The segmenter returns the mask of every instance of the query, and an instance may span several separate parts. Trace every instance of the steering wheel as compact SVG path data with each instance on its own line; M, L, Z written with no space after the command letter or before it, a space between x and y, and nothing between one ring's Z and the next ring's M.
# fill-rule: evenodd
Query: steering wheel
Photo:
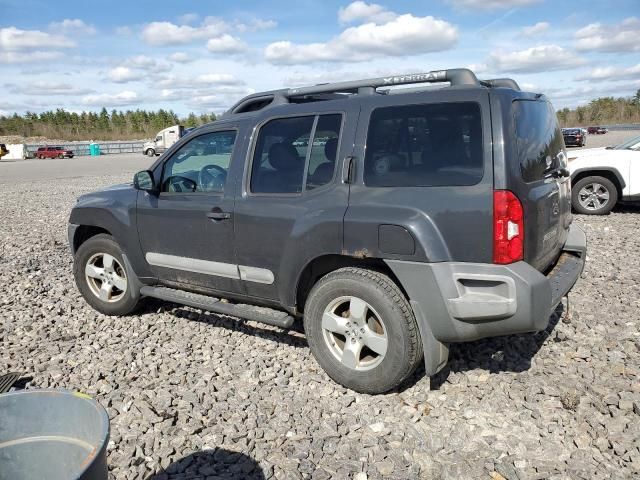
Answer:
M203 191L211 191L222 190L226 181L227 172L224 168L214 164L209 164L202 167L200 170L198 178L198 183Z

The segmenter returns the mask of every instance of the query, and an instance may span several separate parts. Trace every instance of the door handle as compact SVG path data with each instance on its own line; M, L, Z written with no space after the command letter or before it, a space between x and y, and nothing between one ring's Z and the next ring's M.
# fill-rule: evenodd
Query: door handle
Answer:
M217 211L213 211L206 214L207 217L215 221L229 219L231 216L231 214L227 212Z

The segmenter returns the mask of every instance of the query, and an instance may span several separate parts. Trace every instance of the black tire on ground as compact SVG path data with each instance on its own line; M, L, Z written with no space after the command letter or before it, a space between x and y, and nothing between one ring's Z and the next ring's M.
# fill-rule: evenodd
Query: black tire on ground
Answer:
M146 155L150 157L154 157L155 155L155 151L153 149L149 149L145 152L146 154Z
M39 155L38 158L40 159L44 159L44 156L43 155Z
M85 300L96 310L107 315L118 316L126 315L136 310L141 303L139 293L133 291L136 282L127 276L124 270L125 265L120 247L110 235L100 234L87 239L77 250L74 259L74 277L77 286ZM115 272L120 278L124 277L126 281L126 287L123 291L116 288L112 290L114 301L103 301L93 291L86 273L87 264L94 258L102 254L106 254L114 258ZM94 287L102 281L94 281Z
M331 272L318 281L311 291L305 306L304 319L305 334L311 351L320 365L334 381L357 392L373 394L383 393L397 387L412 373L423 358L422 344L416 321L409 303L397 285L387 276L379 272L360 268L347 267ZM364 301L367 305L365 325L367 332L356 327L355 332L363 332L363 337L376 330L387 338L386 353L380 357L366 346L357 355L362 356L366 370L359 370L343 364L336 354L336 349L340 350L340 340L323 328L323 318L326 309L331 310L333 304L355 296L358 301ZM347 320L351 319L351 308L353 304L345 300L348 309L335 317ZM350 340L355 340L353 330L343 337L345 348ZM382 322L374 323L378 315ZM383 329L379 329L379 323L383 325Z
M607 178L599 176L588 176L577 181L572 187L572 207L577 213L591 215L604 215L609 213L617 203L618 197L617 187ZM583 198L585 193L595 191L598 193L597 198L592 203L590 208L585 207L580 203L581 191ZM606 202L601 201L606 197ZM582 192L583 188L587 191Z

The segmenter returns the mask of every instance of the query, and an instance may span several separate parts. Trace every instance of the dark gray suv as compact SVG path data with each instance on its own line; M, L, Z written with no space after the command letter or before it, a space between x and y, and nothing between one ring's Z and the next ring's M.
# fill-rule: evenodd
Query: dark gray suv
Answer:
M499 335L539 331L547 327L551 312L578 279L586 258L586 235L571 223L570 184L563 139L553 108L543 95L522 92L511 79L480 80L468 69L455 69L412 75L336 83L253 94L241 100L219 120L199 128L178 141L147 170L135 175L133 183L82 196L70 215L69 239L75 258L76 284L89 304L107 315L131 314L146 296L287 328L302 317L310 351L332 379L356 391L378 393L397 387L423 360L430 376L447 364L448 344ZM397 85L449 82L439 90L429 86L396 89Z

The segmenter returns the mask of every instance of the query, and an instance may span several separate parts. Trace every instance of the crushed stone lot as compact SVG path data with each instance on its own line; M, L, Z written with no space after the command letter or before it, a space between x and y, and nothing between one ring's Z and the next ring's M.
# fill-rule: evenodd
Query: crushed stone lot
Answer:
M310 355L301 327L290 332L153 300L137 315L115 319L96 313L82 299L73 281L66 235L67 217L77 195L132 178L130 174L72 177L54 180L3 181L0 163L0 372L20 370L30 376L27 387L62 388L87 392L106 406L112 423L108 459L112 479L193 479L197 478L306 479L519 479L632 478L640 475L640 237L640 207L621 207L607 217L575 217L588 235L589 251L586 270L566 302L556 310L546 331L537 334L503 337L452 346L449 366L429 380L420 369L402 388L387 395L371 396L353 393L331 381Z

